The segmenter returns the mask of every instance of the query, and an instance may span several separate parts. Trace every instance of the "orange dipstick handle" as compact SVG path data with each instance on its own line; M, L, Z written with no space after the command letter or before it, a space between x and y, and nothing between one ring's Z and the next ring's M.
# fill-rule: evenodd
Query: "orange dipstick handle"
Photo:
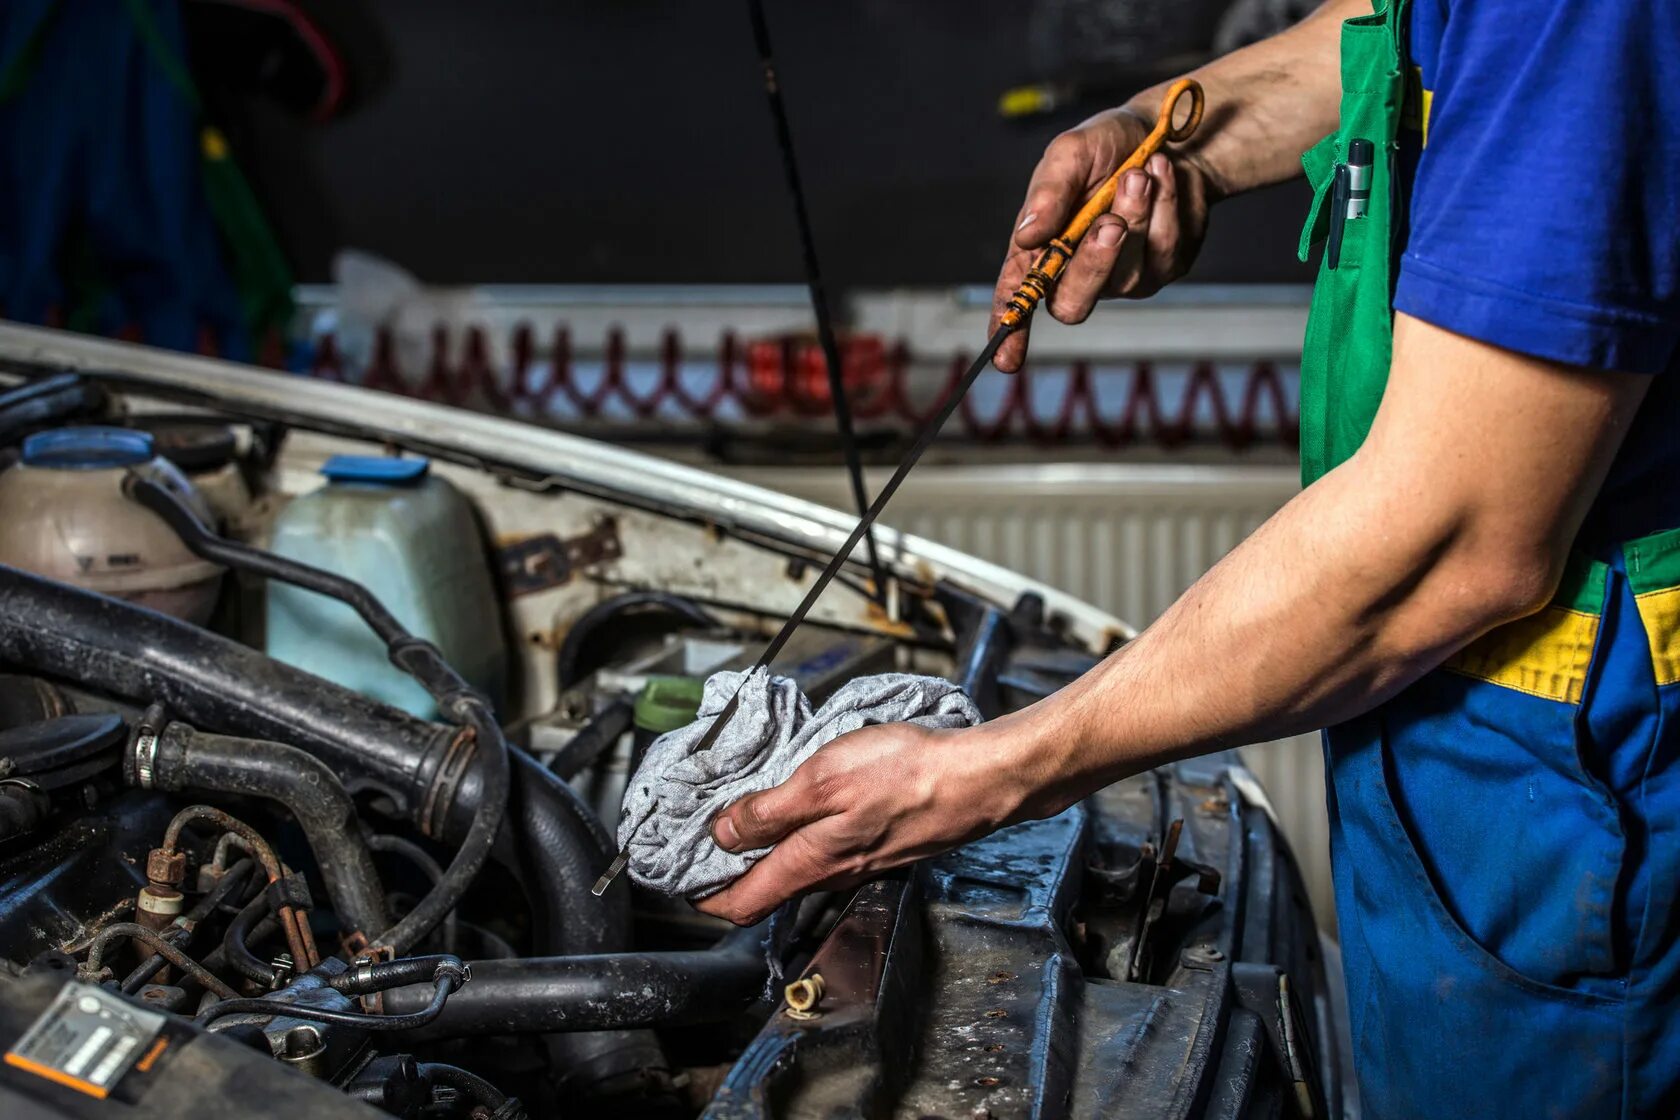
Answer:
M999 322L1003 328L1014 330L1024 325L1073 255L1075 248L1097 218L1110 208L1116 195L1121 177L1129 171L1141 167L1166 141L1183 142L1194 133L1201 122L1204 106L1204 94L1199 82L1185 77L1173 83L1166 93L1154 128L1130 156L1085 203L1059 236L1051 241L1030 269L1007 304ZM1181 125L1173 125L1179 102L1187 93L1191 99L1188 114Z

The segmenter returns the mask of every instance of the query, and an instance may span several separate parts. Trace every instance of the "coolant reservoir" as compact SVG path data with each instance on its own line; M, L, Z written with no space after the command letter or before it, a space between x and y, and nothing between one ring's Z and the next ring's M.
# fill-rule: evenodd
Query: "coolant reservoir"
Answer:
M469 501L448 481L430 475L428 459L335 456L321 469L328 483L290 503L275 521L270 546L272 552L345 576L367 587L409 631L434 643L458 672L499 706L505 675L505 649L492 572ZM434 701L419 685L390 662L385 647L349 605L271 580L267 588L266 648L269 655L427 719L438 715Z
M194 556L160 517L125 497L121 490L124 474L133 469L182 497L206 523L212 523L211 513L192 485L172 464L155 455L150 433L113 427L74 427L39 432L24 440L20 463L0 473L0 562L201 624L208 620L217 598L221 568Z

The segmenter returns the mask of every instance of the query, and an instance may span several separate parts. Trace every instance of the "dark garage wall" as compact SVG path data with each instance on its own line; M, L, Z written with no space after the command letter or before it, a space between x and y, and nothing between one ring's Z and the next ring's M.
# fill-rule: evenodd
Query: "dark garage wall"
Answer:
M743 3L738 0L479 0L372 0L394 56L391 82L375 102L312 142L320 188L339 243L377 251L436 283L780 282L798 279L798 259ZM999 90L1029 77L1022 6L986 0L857 0L819 3L769 0L781 72L827 269L839 285L943 285L989 281L1030 170L1048 138L1084 114L1017 125L998 120L993 107ZM1297 184L1235 203L1221 216L1195 276L1206 281L1305 281L1292 250L1306 198Z

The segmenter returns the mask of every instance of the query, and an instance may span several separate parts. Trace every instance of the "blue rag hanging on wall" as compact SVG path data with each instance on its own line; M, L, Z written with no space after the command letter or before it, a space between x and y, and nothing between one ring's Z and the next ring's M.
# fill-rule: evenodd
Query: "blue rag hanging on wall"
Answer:
M9 0L0 6L0 313L12 320L62 325L99 334L134 333L148 344L193 351L208 341L227 357L250 358L254 332L263 328L238 283L248 270L227 240L227 175L238 176L217 133L205 127L195 89L183 65L186 51L178 0Z

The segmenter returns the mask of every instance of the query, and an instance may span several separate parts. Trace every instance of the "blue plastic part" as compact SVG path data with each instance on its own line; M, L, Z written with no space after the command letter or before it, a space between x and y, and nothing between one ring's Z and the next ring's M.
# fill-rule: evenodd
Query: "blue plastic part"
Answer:
M424 457L411 457L403 458L376 456L338 455L329 458L319 472L331 481L385 484L410 484L423 479L429 471L430 460Z
M120 468L146 463L155 457L152 433L143 431L105 426L83 426L47 430L30 435L22 443L22 462L31 467L72 470L90 470Z

